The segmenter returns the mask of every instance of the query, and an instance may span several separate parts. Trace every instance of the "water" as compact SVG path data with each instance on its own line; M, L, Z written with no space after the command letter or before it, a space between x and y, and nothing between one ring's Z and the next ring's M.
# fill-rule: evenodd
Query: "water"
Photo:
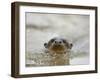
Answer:
M39 14L31 13L27 13L26 16L26 37L25 41L26 47L26 65L31 66L33 66L50 65L45 62L51 59L50 56L44 55L45 54L44 52L45 48L44 47L44 43L49 41L51 38L56 37L62 37L66 38L69 42L73 44L73 46L70 53L70 59L69 57L70 63L70 65L88 64L89 64L89 33L89 16L87 15L69 15L53 14ZM43 64L39 65L39 63L42 61ZM40 62L39 60L40 58Z

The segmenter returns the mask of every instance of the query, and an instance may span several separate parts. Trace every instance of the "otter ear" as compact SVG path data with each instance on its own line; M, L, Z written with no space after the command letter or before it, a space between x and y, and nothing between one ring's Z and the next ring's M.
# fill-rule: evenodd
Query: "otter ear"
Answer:
M70 50L73 46L73 44L71 42L69 45Z
M48 48L48 44L46 43L44 43L45 48Z

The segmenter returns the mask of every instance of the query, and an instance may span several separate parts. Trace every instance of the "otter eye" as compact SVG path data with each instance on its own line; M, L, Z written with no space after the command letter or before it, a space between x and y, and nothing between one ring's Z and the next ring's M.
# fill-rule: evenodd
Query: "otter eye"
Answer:
M63 42L68 48L69 44L66 40L63 40Z
M51 39L51 42L54 42L55 39Z
M58 43L63 43L61 41Z
M66 43L66 40L63 40L64 43Z

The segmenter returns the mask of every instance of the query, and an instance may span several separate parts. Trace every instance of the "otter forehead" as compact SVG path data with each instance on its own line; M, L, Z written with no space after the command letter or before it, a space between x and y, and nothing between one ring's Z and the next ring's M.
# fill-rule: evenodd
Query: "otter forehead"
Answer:
M66 39L58 37L54 38L53 37L50 41L49 39L48 46L49 46L55 43L55 44L59 43L60 45L62 43L67 46L69 45L69 43Z
M49 40L49 42L58 41L68 41L66 39L58 37L54 37L56 38L51 38L53 39Z
M65 39L60 37L56 37L51 39L58 40L63 40Z
M61 38L55 38L56 41L63 41L65 39Z

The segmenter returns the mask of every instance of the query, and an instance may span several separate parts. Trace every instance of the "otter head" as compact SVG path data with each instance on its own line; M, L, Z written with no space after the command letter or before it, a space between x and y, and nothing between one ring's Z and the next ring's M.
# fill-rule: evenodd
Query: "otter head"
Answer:
M73 44L68 42L66 39L57 37L58 38L54 38L50 40L49 41L48 43L44 43L45 48L48 49L49 52L54 53L65 53L72 48Z

